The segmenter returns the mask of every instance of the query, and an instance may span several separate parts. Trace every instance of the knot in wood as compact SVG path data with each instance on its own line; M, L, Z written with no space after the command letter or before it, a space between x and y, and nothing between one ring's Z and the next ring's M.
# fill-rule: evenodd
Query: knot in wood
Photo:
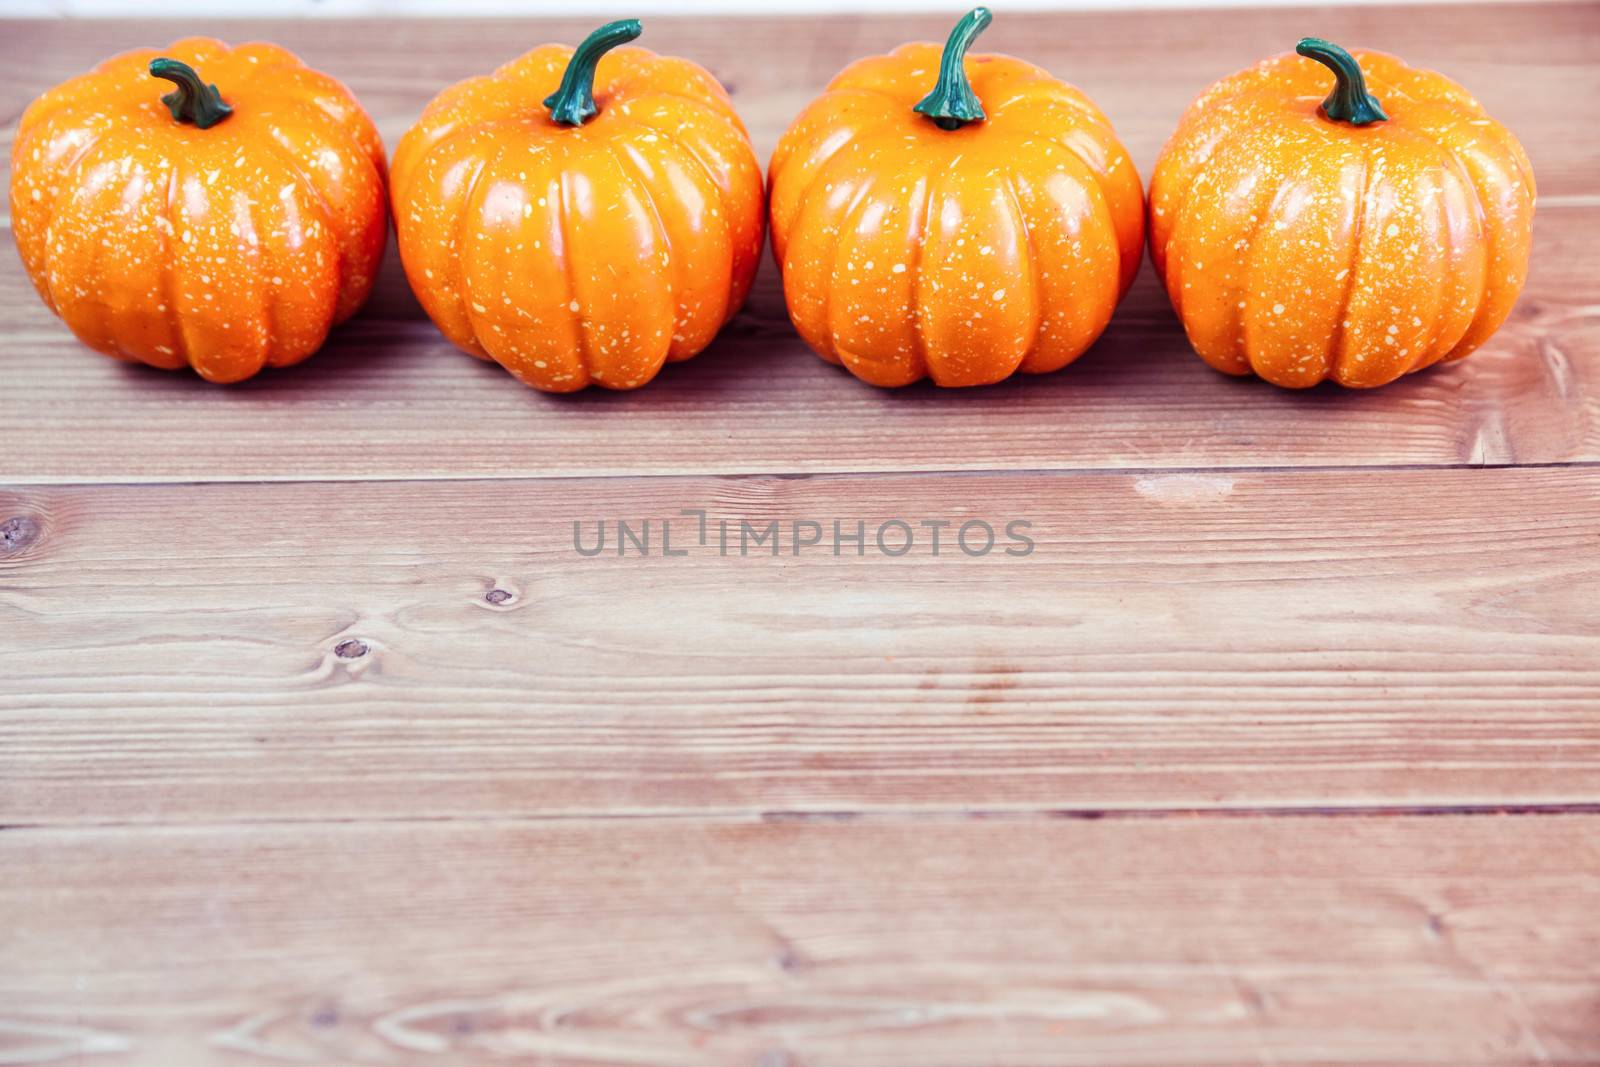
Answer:
M40 530L37 520L27 515L19 515L0 521L0 555L7 555L19 552L37 540Z
M367 655L370 650L370 645L359 639L352 638L341 641L333 650L337 656L343 659L356 659Z

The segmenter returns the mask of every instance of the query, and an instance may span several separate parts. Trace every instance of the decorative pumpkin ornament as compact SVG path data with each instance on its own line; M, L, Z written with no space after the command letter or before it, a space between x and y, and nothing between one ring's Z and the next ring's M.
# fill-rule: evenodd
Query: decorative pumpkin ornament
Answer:
M1256 374L1282 387L1310 387L1328 378L1352 388L1378 386L1435 363L1460 359L1479 347L1505 320L1525 281L1535 200L1534 175L1519 142L1454 81L1377 52L1350 53L1325 41L1306 37L1297 49L1215 83L1192 104L1156 164L1151 189L1150 252L1197 354L1216 369L1235 375Z
M878 386L900 386L928 377L943 387L995 383L1017 372L1054 372L1081 355L1102 332L1137 271L1143 244L1143 191L1138 175L1105 116L1082 92L1028 63L1007 56L965 54L992 16L979 7L960 19L944 47L920 42L849 65L783 134L769 167L771 235L791 318L800 334L823 358Z
M540 46L484 77L469 79L439 93L400 143L393 160L392 190L399 245L408 279L424 308L447 338L471 354L496 361L529 386L558 393L594 384L619 390L641 386L655 377L664 362L686 360L704 349L744 302L758 265L764 225L761 173L746 131L717 79L693 63L622 45L640 35L640 23L630 19L601 27L575 50L561 45Z
M234 383L266 367L303 361L321 346L331 326L354 314L372 287L386 237L383 146L371 121L345 87L275 45L255 43L231 49L216 40L193 38L162 51L129 51L43 94L22 113L12 151L10 202L15 238L28 274L44 301L84 343L110 356L169 369L191 366L208 380Z

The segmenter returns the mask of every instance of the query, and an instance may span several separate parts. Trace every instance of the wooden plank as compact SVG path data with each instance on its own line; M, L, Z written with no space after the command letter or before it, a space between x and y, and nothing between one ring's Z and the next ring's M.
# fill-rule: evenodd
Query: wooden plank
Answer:
M551 398L527 392L498 370L455 353L420 314L392 255L372 305L309 364L232 389L108 362L82 350L38 302L14 257L0 257L0 326L6 333L7 384L0 391L0 482L437 478L826 471L1353 466L1600 462L1600 142L1569 131L1600 124L1600 70L1586 54L1600 21L1596 5L1333 10L1318 14L1319 33L1389 47L1457 74L1527 140L1544 192L1529 290L1510 325L1472 360L1365 395L1325 388L1303 396L1214 375L1193 356L1148 269L1098 347L1066 372L953 395L925 386L893 393L873 390L811 356L790 329L770 261L748 308L711 350L636 394ZM1185 103L1204 83L1292 40L1306 27L1300 11L1005 16L985 38L1076 77L1116 118L1145 171ZM277 37L346 77L377 114L391 143L437 85L506 57L531 40L577 35L578 22L439 22L260 24L185 28ZM762 150L839 63L904 37L938 35L946 17L811 21L653 20L652 44L697 55L732 82ZM177 32L164 24L18 23L0 37L0 95L14 115L37 83L68 75L113 48Z
M1487 817L1058 819L811 822L620 821L367 824L136 831L14 831L0 835L0 1055L8 1064L75 1062L162 1067L262 1063L755 1065L762 1067L1214 1065L1590 1064L1600 1061L1595 990L1600 987L1600 816Z
M1600 802L1600 468L1542 470L935 476L292 484L38 489L0 494L0 679L0 824L509 814L1289 806ZM573 523L592 548L598 519L652 522L651 557L576 554ZM998 547L971 558L956 547L957 526L976 517L994 525ZM882 556L872 533L889 518L907 522L918 541L904 557ZM833 520L847 533L866 522L867 555L832 554ZM741 518L758 534L776 520L779 543L737 554ZM1004 527L1031 521L1032 555L1006 556ZM793 555L797 520L819 521L824 544ZM950 520L935 558L923 521ZM707 547L682 508L709 512ZM662 558L662 519L682 557ZM730 521L730 556L720 555L719 520Z
M1597 462L1600 451L1600 207L1541 215L1532 284L1509 325L1473 358L1369 393L1325 387L1303 395L1216 374L1195 358L1148 268L1096 348L1065 372L956 393L926 385L890 392L865 385L814 357L792 332L770 261L746 310L708 351L636 393L549 397L525 389L503 372L457 352L419 315L391 256L375 309L343 327L330 347L305 365L224 389L184 376L114 363L84 350L34 300L13 260L0 267L11 301L7 382L0 394L0 482L439 478L842 471L1357 466Z
M1571 133L1600 112L1600 82L1590 43L1600 28L1600 13L1585 3L1511 3L1328 8L1314 14L1294 9L1026 13L1003 11L983 36L980 49L1019 55L1082 87L1110 116L1144 177L1187 104L1209 83L1270 55L1290 51L1314 20L1319 31L1352 47L1378 48L1401 55L1410 63L1440 70L1462 83L1526 143L1546 197L1600 195L1600 143ZM593 18L228 20L197 15L180 20L0 20L0 126L7 140L24 106L37 92L129 47L157 46L187 34L276 41L347 83L373 115L391 150L429 98L452 81L484 72L542 42L579 40L595 26ZM762 157L770 153L787 122L849 61L914 40L944 40L953 20L948 12L872 16L649 18L642 45L699 61L729 86Z

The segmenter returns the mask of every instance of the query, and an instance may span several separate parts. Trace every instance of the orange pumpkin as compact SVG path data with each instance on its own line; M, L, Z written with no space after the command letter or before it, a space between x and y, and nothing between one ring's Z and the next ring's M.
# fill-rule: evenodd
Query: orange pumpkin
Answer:
M497 361L526 385L566 393L593 383L618 390L638 387L654 378L665 362L688 359L703 350L743 303L755 274L764 233L761 172L744 127L716 78L692 62L620 45L640 35L637 20L604 25L574 50L557 44L537 48L484 77L469 79L438 94L393 156L392 192L399 246L408 279L426 311L447 338L473 355Z
M1353 388L1378 386L1438 362L1460 359L1479 347L1504 322L1525 280L1536 191L1531 167L1518 141L1455 82L1378 52L1350 52L1309 37L1296 50L1217 82L1194 102L1160 156L1151 184L1151 255L1194 348L1209 365L1233 375L1256 374L1282 387L1309 387L1328 378Z
M771 232L791 318L802 338L824 358L877 386L900 386L928 377L941 386L968 386L997 382L1015 372L1053 372L1080 356L1102 332L1138 269L1143 244L1143 191L1138 175L1107 119L1082 92L1023 61L1000 55L965 55L991 14L980 7L960 19L944 47L920 42L851 64L783 134L769 168Z
M213 39L179 40L166 50L128 52L43 94L22 114L13 146L10 200L15 238L29 276L45 301L86 345L115 357L170 369L190 366L212 382L237 382L268 366L295 364L320 348L331 326L353 314L370 292L386 237L383 148L373 124L345 87L274 45L256 43L232 49Z

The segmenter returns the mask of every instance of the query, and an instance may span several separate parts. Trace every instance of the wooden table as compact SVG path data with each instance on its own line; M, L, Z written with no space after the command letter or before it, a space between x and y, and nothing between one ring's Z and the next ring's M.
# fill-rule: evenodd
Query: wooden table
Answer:
M1394 51L1458 77L1525 141L1541 190L1531 282L1509 326L1472 360L1371 393L1282 391L1213 374L1191 355L1147 268L1099 347L1064 373L963 393L873 390L813 358L790 332L770 262L746 311L711 350L633 395L541 396L451 349L421 315L392 257L373 303L309 363L232 389L114 364L83 351L37 301L11 252L0 258L0 1064L734 1064L752 1066L1600 1063L1600 8L1576 5L1001 17L983 45L1032 58L1089 90L1113 117L1145 175L1181 108L1207 82L1310 33ZM0 26L0 114L10 129L30 95L117 50L195 31L278 40L352 85L392 144L434 90L542 41L578 39L579 21L220 24L39 23ZM945 32L945 18L650 20L646 44L698 58L729 83L764 156L791 115L849 58ZM715 551L716 522L885 522L1031 521L1032 555L929 553ZM604 520L670 519L682 557L579 556L571 531ZM701 549L683 509L706 511L713 541Z

